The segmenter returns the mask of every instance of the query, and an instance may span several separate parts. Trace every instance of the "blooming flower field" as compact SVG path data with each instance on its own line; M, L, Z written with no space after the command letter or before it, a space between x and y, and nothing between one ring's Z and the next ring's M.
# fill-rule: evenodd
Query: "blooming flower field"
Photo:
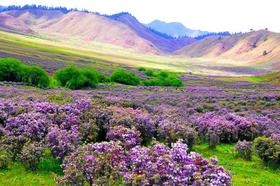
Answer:
M36 171L42 161L50 156L56 159L63 173L52 178L59 185L214 185L232 185L236 175L219 164L217 157L207 158L196 152L194 147L200 144L208 144L210 149L214 149L220 144L237 144L236 153L241 157L245 157L246 161L251 161L251 152L255 151L264 164L280 165L280 89L272 85L263 83L235 82L234 83L212 79L202 79L198 77L194 77L183 87L178 88L160 87L138 87L99 85L96 90L72 91L59 89L53 90L30 89L22 87L0 86L0 126L1 150L0 163L1 169L8 169L16 163L20 163L28 170Z

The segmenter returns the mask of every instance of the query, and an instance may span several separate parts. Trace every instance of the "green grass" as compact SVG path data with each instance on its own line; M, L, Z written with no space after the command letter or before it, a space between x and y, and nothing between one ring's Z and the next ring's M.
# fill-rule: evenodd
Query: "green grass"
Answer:
M219 77L216 79L228 82L245 81L257 83L261 82L265 82L272 83L280 85L280 72L273 72L275 73L270 73L263 75L254 76L240 77L233 77L219 78Z
M34 172L26 170L21 163L15 162L10 166L8 170L0 170L0 186L49 186L56 185L55 182L55 177L62 175L62 171L60 167L58 162L49 155L47 157L41 160L38 170Z
M76 65L84 67L99 68L107 71L121 67L130 67L135 68L142 67L169 70L175 72L192 72L193 74L210 75L234 76L251 75L246 73L242 73L237 69L243 68L249 69L253 72L255 69L250 66L243 65L241 66L233 61L197 58L191 58L179 56L156 55L150 54L141 54L130 49L126 49L102 43L84 41L77 38L64 38L60 36L41 36L41 37L29 35L22 35L0 31L0 51L12 57L30 58L37 63L41 63L42 67L50 67L49 61L54 65L59 64L72 65ZM224 70L224 66L231 69L238 68L235 70Z
M219 164L224 167L232 173L233 177L233 184L236 186L241 186L245 185L250 186L273 186L280 185L280 166L278 169L269 167L263 164L261 160L255 155L253 155L252 161L247 161L234 157L234 145L224 144L218 145L216 149L209 149L207 144L202 144L204 145L199 145L194 147L194 151L202 154L205 158L209 158L215 156L219 159Z

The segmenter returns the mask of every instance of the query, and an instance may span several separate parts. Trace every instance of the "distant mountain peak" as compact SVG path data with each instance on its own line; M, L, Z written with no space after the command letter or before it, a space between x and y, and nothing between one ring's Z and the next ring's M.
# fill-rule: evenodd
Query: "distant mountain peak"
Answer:
M186 36L191 37L197 37L199 36L208 34L208 32L204 31L197 30L193 30L185 27L182 23L178 22L172 22L168 23L164 21L158 20L157 19L148 24L146 26L156 31L169 35L173 37L182 37Z

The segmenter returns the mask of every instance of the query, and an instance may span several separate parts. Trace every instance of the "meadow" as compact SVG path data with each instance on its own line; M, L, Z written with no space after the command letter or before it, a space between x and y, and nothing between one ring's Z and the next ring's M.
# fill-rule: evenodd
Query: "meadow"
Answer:
M8 59L0 60L0 107L0 185L226 185L279 185L280 164L280 113L280 100L279 73L269 66L255 65L242 61L222 60L163 55L140 54L135 51L95 42L87 42L77 38L66 38L59 35L22 35L0 31L0 56L16 58L22 60Z
M190 185L194 184L235 185L279 185L279 154L280 88L274 84L236 79L220 79L202 76L183 75L184 87L155 87L99 84L94 90L79 90L55 89L43 90L38 88L7 84L0 87L1 107L2 145L6 147L1 153L15 156L7 161L7 167L0 172L0 185L16 185L99 184L119 185L124 184L147 185L164 183ZM184 172L183 176L170 165L164 166L166 162L173 162L172 165ZM10 143L16 139L21 146L14 146ZM245 144L241 149L235 144L243 144L245 139ZM34 151L30 151L31 146Z
M249 76L274 71L274 69L268 65L253 65L245 61L236 61L223 59L199 58L189 58L171 55L166 55L138 54L140 53L131 49L126 49L102 43L94 42L88 42L78 38L69 38L59 35L50 35L46 36L42 35L22 35L0 31L0 57L12 57L20 59L29 64L38 64L51 73L60 68L71 65L75 65L81 67L87 67L94 68L98 70L107 71L121 67L130 68L135 68L142 67L159 69L172 71L175 72L184 72L202 75L229 76Z

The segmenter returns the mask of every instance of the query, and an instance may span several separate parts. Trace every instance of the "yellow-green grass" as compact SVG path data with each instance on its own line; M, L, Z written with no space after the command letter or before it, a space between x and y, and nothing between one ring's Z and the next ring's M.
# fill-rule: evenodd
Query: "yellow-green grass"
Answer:
M96 68L100 68L107 70L123 66L136 67L145 67L150 68L163 69L178 72L191 72L195 74L210 75L233 76L246 76L251 75L246 72L242 73L235 71L225 71L223 67L232 68L248 68L254 71L255 69L239 62L235 64L233 61L228 60L214 61L214 59L204 59L162 55L141 54L131 49L125 49L107 44L90 41L85 41L78 38L68 38L56 35L50 35L46 36L42 35L37 36L31 35L23 35L1 31L0 32L0 51L12 55L17 55L27 57L31 57L40 60L45 60L59 62L71 65L75 65L76 64L88 67Z
M205 158L216 157L219 159L219 164L225 168L230 171L233 177L233 184L236 186L245 186L243 185L252 186L275 186L280 185L280 178L279 180L280 172L280 167L273 167L266 166L254 153L251 161L246 161L242 159L235 157L234 152L234 145L226 144L222 144L218 145L216 149L209 149L207 144L201 144L203 145L198 145L194 147L194 151L202 154Z
M253 82L257 82L255 83L262 82L266 82L275 84L280 85L280 71L278 72L270 73L262 75L255 76L251 76L235 77L229 77L215 78L221 80L228 82L242 81Z

